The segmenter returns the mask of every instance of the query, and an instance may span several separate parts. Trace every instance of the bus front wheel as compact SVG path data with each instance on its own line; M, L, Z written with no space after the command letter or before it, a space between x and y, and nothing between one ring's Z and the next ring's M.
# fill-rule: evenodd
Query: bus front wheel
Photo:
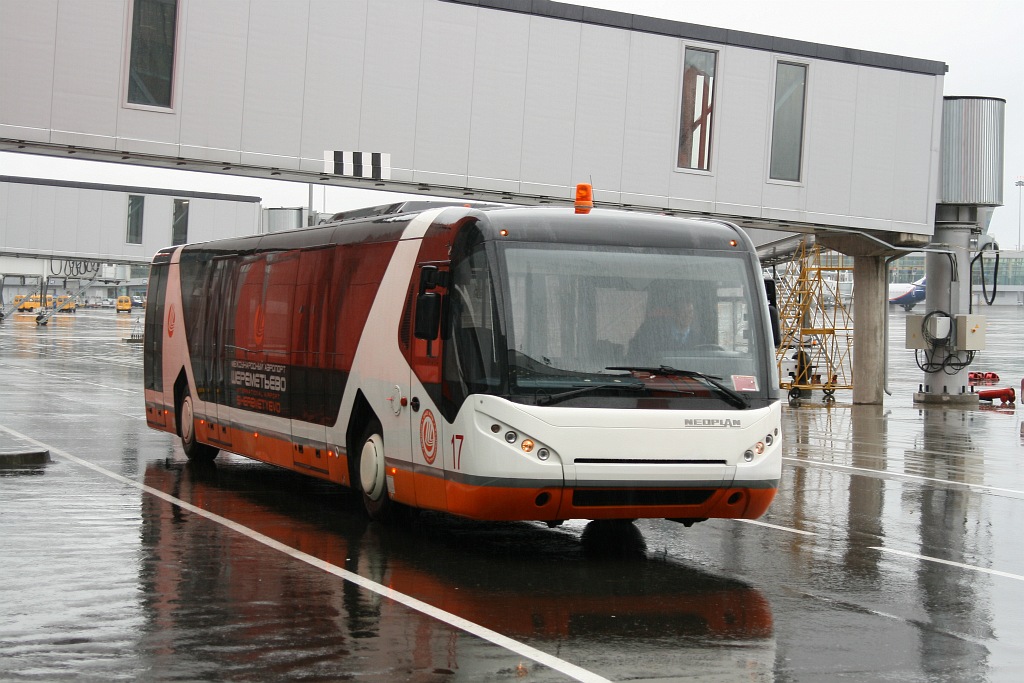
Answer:
M392 505L387 488L384 445L380 423L374 420L367 427L360 442L361 446L358 465L358 481L365 509L371 519L387 519L391 513Z
M218 453L218 449L198 441L196 434L193 402L189 392L186 388L179 407L179 413L181 417L180 432L182 448L188 458L197 461L212 461Z

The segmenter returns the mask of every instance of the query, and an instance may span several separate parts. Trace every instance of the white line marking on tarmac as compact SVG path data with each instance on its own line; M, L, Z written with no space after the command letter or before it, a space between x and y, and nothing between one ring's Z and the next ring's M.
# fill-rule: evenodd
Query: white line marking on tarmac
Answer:
M772 524L750 519L735 519L737 521L770 528L797 534L811 536L817 536L817 533Z
M133 390L125 389L104 384L75 378L73 381L82 384L90 385L102 388L120 392L131 395L139 394L137 390ZM63 381L68 381L71 377L59 375L53 373L30 369L19 368L20 372L34 373L44 377L52 378Z
M996 570L951 561L883 547L873 545L872 549L916 559L943 564L956 567L990 574L1007 578L1024 581L1024 576Z
M803 458L783 457L783 460L806 465L818 465L823 467L863 473L878 476L882 478L895 477L926 482L940 483L975 490L1014 494L1024 497L1024 491L970 483L891 471L859 467Z
M552 669L583 683L612 683L609 679L460 617L291 547L250 529L231 520L199 508L164 492L130 479L4 426L0 424L0 429L50 452L110 478L141 490L210 520L291 557L395 601L423 614L434 618Z

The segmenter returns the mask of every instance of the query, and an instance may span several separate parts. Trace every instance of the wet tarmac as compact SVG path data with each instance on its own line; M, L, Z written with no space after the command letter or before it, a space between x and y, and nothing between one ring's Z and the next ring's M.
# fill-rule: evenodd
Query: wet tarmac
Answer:
M0 322L0 681L116 680L505 681L1024 681L1024 576L1024 457L1020 415L1013 404L971 410L915 406L911 400L923 376L902 344L903 309L890 310L890 396L883 406L851 406L848 390L829 405L818 396L786 408L783 488L767 515L756 523L718 520L687 527L661 520L619 526L468 523L432 513L394 526L367 522L349 491L223 453L211 467L189 465L174 438L146 428L143 410L141 345L128 341L139 317L96 308L53 318L45 328L23 315ZM970 369L999 373L998 386L1021 387L1024 308L989 308L988 346Z

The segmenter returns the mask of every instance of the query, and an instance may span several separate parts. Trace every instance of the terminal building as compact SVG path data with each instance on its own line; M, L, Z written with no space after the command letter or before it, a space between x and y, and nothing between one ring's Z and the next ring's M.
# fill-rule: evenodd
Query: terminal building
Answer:
M882 357L888 260L935 243L938 224L942 249L960 259L983 246L988 213L1002 202L1002 100L943 97L945 63L537 0L379 0L209 3L195 0L108 0L102 3L0 0L0 150L475 200L535 204L568 204L578 181L593 183L595 205L731 220L764 246L800 234L853 258L857 300L854 365L854 402L881 403L883 383L877 359ZM113 222L98 243L111 259L133 250L124 221ZM219 229L252 231L250 222L227 217ZM154 194L169 205L176 198Z

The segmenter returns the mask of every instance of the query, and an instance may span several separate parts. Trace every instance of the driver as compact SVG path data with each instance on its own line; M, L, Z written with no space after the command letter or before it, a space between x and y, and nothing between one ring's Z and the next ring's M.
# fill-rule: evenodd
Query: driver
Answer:
M632 362L652 362L664 357L680 355L680 351L697 344L698 335L693 300L682 290L659 287L649 293L646 318L637 330L629 344L628 356Z

